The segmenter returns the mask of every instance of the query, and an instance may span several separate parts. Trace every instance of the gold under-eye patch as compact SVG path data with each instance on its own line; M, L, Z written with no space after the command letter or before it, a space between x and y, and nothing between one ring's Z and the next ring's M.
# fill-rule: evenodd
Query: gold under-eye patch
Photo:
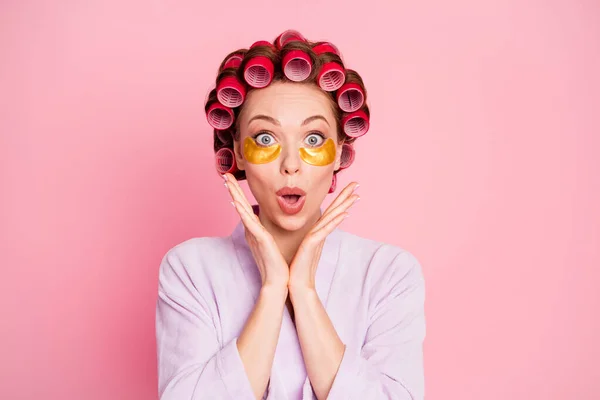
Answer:
M300 156L306 163L317 166L325 166L330 164L335 161L336 151L336 147L332 138L328 138L323 145L317 148L299 148Z
M259 146L251 137L246 137L243 149L245 158L251 163L256 164L261 164L268 163L275 160L279 155L281 151L281 144L276 144L266 147Z

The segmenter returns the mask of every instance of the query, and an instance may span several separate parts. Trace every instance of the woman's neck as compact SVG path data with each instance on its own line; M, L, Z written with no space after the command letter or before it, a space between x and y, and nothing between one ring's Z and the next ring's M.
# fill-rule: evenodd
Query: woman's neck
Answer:
M293 259L300 245L305 237L321 216L321 210L316 214L313 218L309 219L303 227L297 230L291 231L285 230L274 224L263 214L259 214L259 219L261 223L272 236L280 250L284 258L289 265Z

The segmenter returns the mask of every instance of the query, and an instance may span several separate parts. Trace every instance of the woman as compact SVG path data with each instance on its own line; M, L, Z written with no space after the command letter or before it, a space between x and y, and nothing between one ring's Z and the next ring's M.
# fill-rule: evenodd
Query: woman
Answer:
M353 142L367 132L369 115L364 85L358 73L345 68L337 48L330 43L308 41L297 31L285 31L273 43L262 41L228 55L220 66L215 89L210 92L206 105L207 119L214 129L214 144L217 166L241 220L230 236L194 238L177 245L166 254L160 266L156 327L160 399L423 399L424 391L422 347L425 335L423 275L418 260L404 249L352 235L337 228L358 198L355 181L347 186L324 212L320 208L325 196L335 190L335 175L353 161ZM251 207L237 182L245 178L258 204Z

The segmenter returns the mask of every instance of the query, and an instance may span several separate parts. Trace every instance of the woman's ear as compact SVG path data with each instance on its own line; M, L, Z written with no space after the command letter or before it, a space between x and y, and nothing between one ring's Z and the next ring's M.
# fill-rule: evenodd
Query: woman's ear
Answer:
M236 164L238 170L245 170L245 159L243 158L242 145L241 141L237 140L234 140L234 145L233 145Z

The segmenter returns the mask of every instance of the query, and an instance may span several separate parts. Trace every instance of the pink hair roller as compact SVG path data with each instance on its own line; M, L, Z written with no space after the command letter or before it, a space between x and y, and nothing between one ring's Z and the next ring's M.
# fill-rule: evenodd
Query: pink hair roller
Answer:
M219 174L232 173L237 169L236 166L234 154L232 150L228 148L220 148L215 155L215 165L217 170Z
M273 48L271 49L275 49L275 46L271 43L267 41L263 40L261 40L254 43L249 47L252 48L259 46L267 46Z
M329 190L328 193L332 193L335 192L337 183L337 176L335 173L332 178L332 182Z
M323 42L313 47L313 51L317 54L321 54L327 52L333 53L339 56L340 56L339 49L331 43L327 42Z
M243 59L242 55L237 54L233 54L235 55L230 56L224 64L222 69L224 70L228 68L235 68L239 67Z
M236 77L232 76L227 76L219 81L217 88L217 97L220 103L227 107L232 108L238 107L243 103L245 96L246 92L244 86L240 83Z
M299 50L291 50L282 59L283 70L286 77L292 81L299 82L305 80L310 74L312 70L312 65L310 56L303 51Z
M337 95L337 102L339 106L344 112L351 113L361 108L363 105L365 97L362 89L360 85L355 83L346 83L338 90Z
M281 48L286 44L293 41L306 41L306 40L302 34L295 30L286 30L277 38L275 42L276 42L278 48Z
M348 136L357 138L366 134L369 128L369 120L365 112L361 110L358 110L343 117L342 122L342 126L344 131Z
M232 125L234 118L234 114L232 110L225 106L219 103L213 103L207 111L207 119L209 124L215 129L223 130L228 128Z
M255 88L263 88L269 85L273 78L274 74L274 66L272 62L268 57L262 56L256 56L249 60L246 65L244 71L244 79L249 85ZM268 46L272 48L274 47L272 44L266 41L259 41L254 43L251 47L252 48L259 46Z
M351 144L345 143L344 142L342 149L342 151L340 159L340 170L348 168L353 162L355 157L355 152L354 148Z
M274 66L270 59L264 56L257 56L248 61L244 70L244 78L249 85L255 88L263 88L269 85L273 78L274 70Z
M338 90L344 83L345 79L345 71L338 63L334 62L328 62L322 66L317 78L317 81L320 87L324 90L330 92Z

